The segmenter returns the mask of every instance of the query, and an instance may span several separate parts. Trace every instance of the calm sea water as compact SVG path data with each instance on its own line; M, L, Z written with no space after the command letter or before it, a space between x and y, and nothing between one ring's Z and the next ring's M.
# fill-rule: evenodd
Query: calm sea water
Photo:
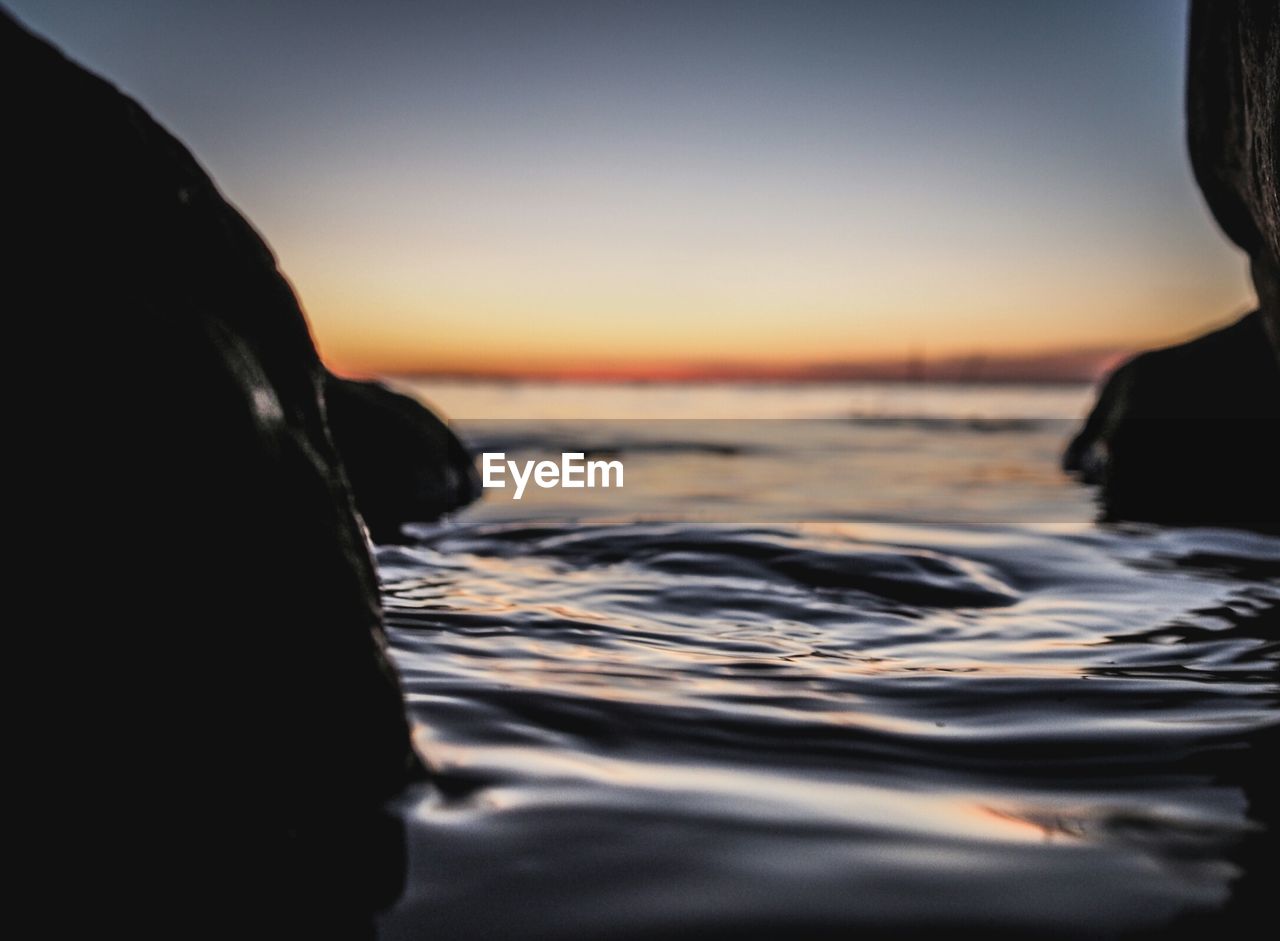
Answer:
M576 450L624 461L624 489L532 491L518 503L500 490L445 522L412 528L409 544L378 549L393 652L404 677L419 745L438 777L402 802L409 858L401 898L377 918L382 938L600 938L878 935L970 926L999 934L1119 935L1210 930L1245 911L1267 910L1275 781L1264 758L1276 748L1280 540L1241 531L1095 525L1092 494L1056 470L1063 442L1091 399L1086 387L770 386L559 386L428 383L412 390L442 409L476 448L523 459Z

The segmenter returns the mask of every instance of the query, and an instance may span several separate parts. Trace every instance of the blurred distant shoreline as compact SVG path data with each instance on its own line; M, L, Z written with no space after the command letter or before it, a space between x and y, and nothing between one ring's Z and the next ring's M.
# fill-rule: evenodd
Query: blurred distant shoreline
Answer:
M741 380L700 381L477 378L387 378L394 386L453 419L589 420L646 419L734 420L792 419L968 421L974 419L1011 420L1023 419L1079 421L1093 398L1093 386L1086 382L829 381ZM1058 429L1061 438L1070 428Z
M739 386L748 385L785 386L853 386L869 384L935 386L1026 386L1071 387L1096 384L1106 374L1059 377L999 376L972 378L940 376L909 377L877 376L837 377L815 376L626 376L579 374L523 374L440 371L391 372L340 371L346 375L406 382L434 382L525 385L638 386Z
M759 363L739 361L661 361L640 359L537 361L525 363L499 362L491 365L480 362L425 365L345 361L340 357L329 365L342 374L395 380L500 383L658 385L667 384L709 385L714 384L816 385L863 383L962 385L1063 385L1096 384L1142 346L1128 348L1112 347L1020 353L943 355L932 358L923 350L914 350L901 357L821 362Z

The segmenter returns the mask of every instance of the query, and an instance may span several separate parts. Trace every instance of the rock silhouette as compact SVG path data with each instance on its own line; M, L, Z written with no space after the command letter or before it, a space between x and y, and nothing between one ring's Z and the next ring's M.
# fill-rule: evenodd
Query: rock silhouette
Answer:
M1188 145L1195 176L1213 214L1227 236L1248 253L1260 308L1232 325L1182 345L1140 354L1110 375L1088 420L1063 457L1065 467L1100 485L1104 514L1110 518L1191 524L1228 524L1272 529L1280 527L1280 302L1280 9L1268 0L1193 0L1190 23L1187 90Z
M311 823L361 815L423 773L412 746L399 682L386 654L375 572L341 458L327 425L322 392L334 383L320 363L300 307L264 241L220 193L188 151L128 96L70 61L0 11L0 74L11 94L6 116L6 224L12 237L6 285L12 368L33 360L39 376L24 387L22 417L11 430L18 475L13 537L21 547L17 581L60 611L48 628L65 646L62 727L76 730L74 774L91 773L102 807L95 822L126 821L136 854L144 821L156 822L169 800L182 801L182 866L203 846L234 846L241 860L214 885L221 892L251 866L276 872L289 866L291 840ZM405 455L432 479L452 480L465 456L437 419L401 406L402 425L420 429ZM353 428L383 420L358 414L365 400L382 410L381 394L365 387L349 402L338 394L346 448L366 445ZM464 486L436 492L437 503L412 503L413 514L463 498ZM352 460L365 484L376 486L361 454ZM370 498L382 525L395 507ZM121 786L118 805L104 798L112 782Z
M1255 311L1229 326L1182 345L1140 354L1113 372L1081 432L1068 447L1064 465L1101 484L1105 511L1113 518L1184 524L1218 524L1261 527L1280 521L1276 508L1276 481L1280 479L1280 449L1276 448L1280 426L1280 378L1260 313Z
M324 387L328 424L351 484L357 508L377 542L398 541L401 523L432 520L477 498L480 492L478 478L471 457L447 425L417 401L374 382L364 382L327 375Z

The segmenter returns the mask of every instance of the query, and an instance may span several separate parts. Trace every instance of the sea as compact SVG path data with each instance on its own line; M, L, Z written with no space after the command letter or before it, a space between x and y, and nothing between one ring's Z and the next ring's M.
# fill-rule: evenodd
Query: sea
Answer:
M1094 396L1087 385L529 383L425 380L397 384L444 414L471 449L521 461L578 453L625 467L623 487L485 490L480 501L438 522L408 525L403 544L376 547L390 643L431 780L398 801L405 864L373 927L385 939L867 938L977 930L993 937L1196 937L1228 929L1240 938L1274 905L1277 685L1280 650L1280 539L1248 531L1099 522L1094 491L1060 471L1059 455Z

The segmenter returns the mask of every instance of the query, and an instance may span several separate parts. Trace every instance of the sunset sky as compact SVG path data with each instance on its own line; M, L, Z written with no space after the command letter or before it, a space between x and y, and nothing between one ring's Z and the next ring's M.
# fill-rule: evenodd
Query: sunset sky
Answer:
M834 371L846 364L982 358L992 363L1074 363L1076 372L1121 350L1180 339L1244 310L1250 299L1243 259L1216 231L1192 182L1181 139L1185 4L1168 0L1079 2L489 3L10 0L8 7L28 25L135 96L190 147L271 244L300 295L325 358L344 371L655 375Z

